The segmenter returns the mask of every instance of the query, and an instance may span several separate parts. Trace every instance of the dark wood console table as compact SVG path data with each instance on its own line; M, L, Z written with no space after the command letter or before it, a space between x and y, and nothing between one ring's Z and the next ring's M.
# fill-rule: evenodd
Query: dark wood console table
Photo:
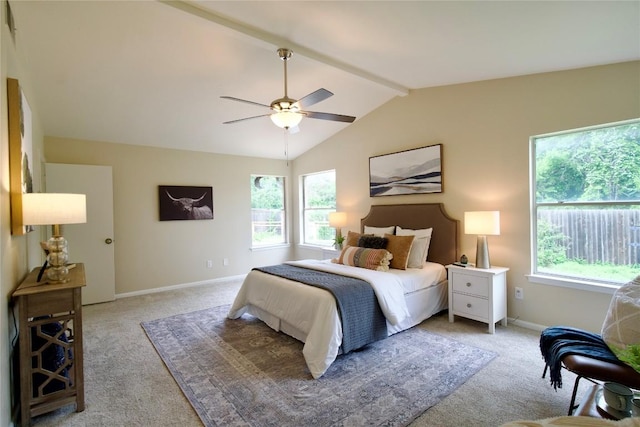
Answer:
M86 285L84 265L80 263L69 271L69 282L62 284L49 284L44 277L40 283L36 282L39 268L32 271L12 294L13 298L17 300L19 315L20 398L21 406L21 426L29 426L31 417L39 415L69 404L75 403L77 412L84 411L84 386L81 288Z

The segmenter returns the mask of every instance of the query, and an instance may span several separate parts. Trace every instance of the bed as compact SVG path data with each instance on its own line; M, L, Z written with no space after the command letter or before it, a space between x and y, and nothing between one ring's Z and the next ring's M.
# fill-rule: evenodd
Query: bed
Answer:
M304 260L287 262L291 266L331 273L368 281L374 289L386 322L386 335L389 336L412 327L435 314L447 308L447 285L445 265L456 261L459 254L458 242L459 223L445 212L443 204L428 204L376 205L371 207L367 216L361 219L361 232L376 227L398 226L403 229L414 230L432 229L427 257L422 268L392 269L385 271L378 271L336 263L335 260ZM329 291L254 269L246 277L228 313L228 318L236 319L245 314L257 317L273 329L287 334L304 343L303 354L308 368L313 378L321 378L342 350L343 329L335 298Z

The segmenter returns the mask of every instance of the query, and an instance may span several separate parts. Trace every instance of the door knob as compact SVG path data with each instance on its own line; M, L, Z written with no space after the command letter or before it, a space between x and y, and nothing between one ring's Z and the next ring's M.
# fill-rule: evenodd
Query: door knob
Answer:
M108 244L112 244L113 242L114 241L110 238L106 238L108 239L105 239L105 243Z

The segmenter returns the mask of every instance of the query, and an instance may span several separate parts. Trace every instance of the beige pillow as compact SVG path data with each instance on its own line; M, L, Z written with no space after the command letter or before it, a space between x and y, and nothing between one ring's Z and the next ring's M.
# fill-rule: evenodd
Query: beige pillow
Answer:
M390 263L390 268L406 270L410 251L414 239L414 235L408 236L399 236L388 234L383 235L388 239L388 242L386 250L390 252L393 256Z
M407 268L422 268L426 260L433 228L415 230L409 229L404 229L399 226L396 226L396 235L403 236L411 235L415 236L410 252Z
M636 371L640 372L640 275L633 280L617 289L612 298L608 312L602 327L601 334L604 341L612 351L618 358L634 368Z
M344 243L345 246L358 246L358 242L361 236L364 236L365 234L355 232L351 231L348 231L347 236ZM371 233L366 235L371 236Z

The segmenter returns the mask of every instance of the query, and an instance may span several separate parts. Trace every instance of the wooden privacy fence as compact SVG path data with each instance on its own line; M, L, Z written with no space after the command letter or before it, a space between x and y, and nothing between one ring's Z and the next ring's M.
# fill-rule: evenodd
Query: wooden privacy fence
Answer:
M555 230L563 234L568 238L566 246L566 254L569 259L582 259L590 263L603 262L618 265L627 265L640 264L640 210L557 210L547 209L538 211L538 221L543 220L553 225Z
M282 210L274 209L252 209L252 218L253 234L260 233L271 233L281 235L283 234L284 226L284 216Z

